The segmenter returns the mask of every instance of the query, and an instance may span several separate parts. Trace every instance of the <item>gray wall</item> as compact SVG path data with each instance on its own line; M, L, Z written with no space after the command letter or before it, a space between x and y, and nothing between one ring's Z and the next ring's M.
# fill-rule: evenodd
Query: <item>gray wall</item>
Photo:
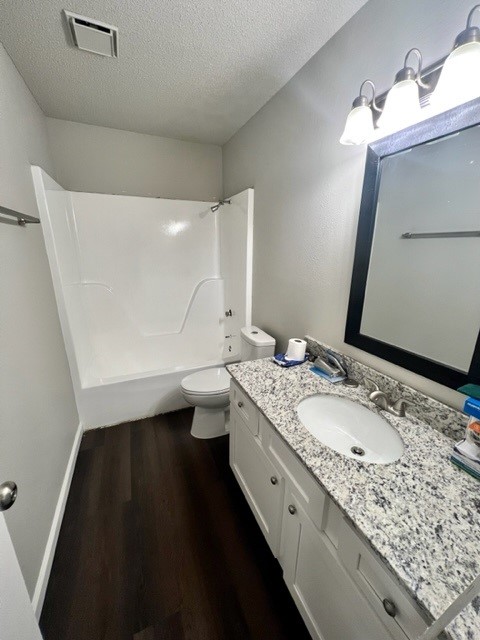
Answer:
M16 504L5 516L29 592L33 594L60 490L78 423L78 419L41 228L35 224L24 228L2 224L0 228L0 355L0 482L10 478L18 483L19 494ZM29 163L38 164L51 173L52 166L48 152L45 118L4 49L0 44L0 136L1 143L0 174L0 204L33 215L38 216Z
M212 201L218 199L222 192L222 153L221 146L188 142L155 136L49 118L47 118L48 139L57 181L67 190L168 198Z
M402 67L405 54L411 47L420 46L427 64L445 55L451 48L454 38L464 26L472 0L402 0L370 0L223 148L224 180L225 196L249 187L255 187L254 296L253 306L254 322L280 339L283 348L287 338L308 333L340 348L368 364L446 402L459 406L461 395L343 343L343 339L366 149L341 146L338 142L348 110L364 79L373 78L381 92L391 85L395 72Z

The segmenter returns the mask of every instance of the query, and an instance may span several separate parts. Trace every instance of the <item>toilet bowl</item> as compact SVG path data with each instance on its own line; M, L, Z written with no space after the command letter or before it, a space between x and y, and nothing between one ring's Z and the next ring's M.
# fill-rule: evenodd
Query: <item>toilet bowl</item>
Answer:
M195 411L191 430L191 434L195 437L205 439L217 437L228 432L230 375L224 366L199 371L185 377L180 384L184 398L190 405L195 406Z
M192 436L203 439L213 438L227 434L229 426L229 393L231 376L224 367L216 367L198 371L185 377L181 383L182 392L186 401L195 408L194 416L191 431ZM241 361L251 360L274 355L275 339L257 327L253 326L241 328Z

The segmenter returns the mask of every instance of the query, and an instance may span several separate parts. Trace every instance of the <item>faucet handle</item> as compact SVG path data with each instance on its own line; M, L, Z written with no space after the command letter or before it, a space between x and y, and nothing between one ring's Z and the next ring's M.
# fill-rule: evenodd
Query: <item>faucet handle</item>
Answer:
M389 411L390 407L388 398L385 393L381 390L377 390L369 393L369 399L378 407L383 410Z
M379 391L380 391L380 389L378 385L371 379L365 376L363 379L363 382L368 391L372 392Z
M391 408L395 414L396 415L400 417L404 417L406 412L407 408L412 406L412 404L404 399L403 398L399 398L392 406Z

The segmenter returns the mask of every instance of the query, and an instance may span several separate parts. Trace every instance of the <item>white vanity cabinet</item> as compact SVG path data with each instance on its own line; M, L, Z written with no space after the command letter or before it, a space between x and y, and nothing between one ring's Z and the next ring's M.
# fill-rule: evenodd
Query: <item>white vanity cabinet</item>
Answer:
M280 534L281 519L284 491L284 483L278 471L263 451L259 439L251 431L238 410L232 408L230 420L230 464L237 480L274 555L277 556Z
M427 625L413 604L361 538L351 529L338 508L328 497L317 482L251 401L233 381L231 391L230 464L270 548L282 566L284 579L312 637L321 640L407 640L418 637ZM384 605L384 599L395 606L388 615Z
M357 590L331 550L327 536L317 529L303 508L293 492L287 491L285 495L284 517L282 531L282 538L284 579L312 637L327 640L385 640L388 635L383 625Z

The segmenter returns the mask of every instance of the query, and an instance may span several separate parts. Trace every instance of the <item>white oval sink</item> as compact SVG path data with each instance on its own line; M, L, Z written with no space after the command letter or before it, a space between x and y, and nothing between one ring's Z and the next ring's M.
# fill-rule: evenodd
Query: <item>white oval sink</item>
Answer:
M303 399L296 408L300 421L312 435L322 443L345 456L366 462L384 464L394 462L400 458L404 450L404 444L396 429L386 420L362 405L342 397L319 394Z

